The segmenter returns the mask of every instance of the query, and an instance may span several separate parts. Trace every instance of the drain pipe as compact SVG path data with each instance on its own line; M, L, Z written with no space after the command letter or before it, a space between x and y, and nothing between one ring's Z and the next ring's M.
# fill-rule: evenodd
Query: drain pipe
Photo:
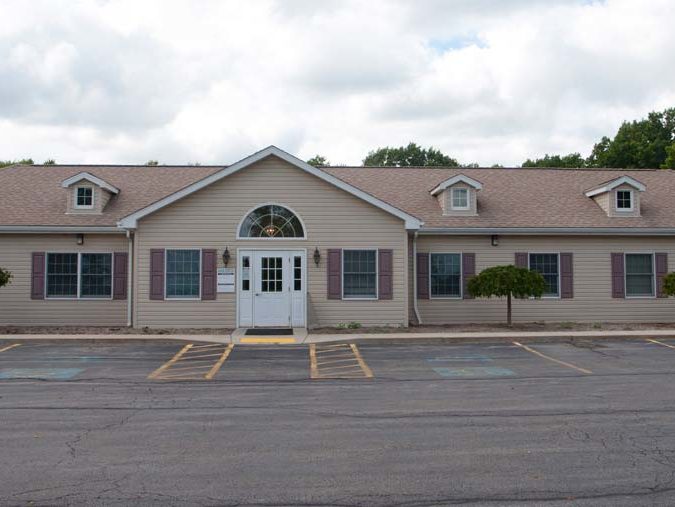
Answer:
M418 306L417 287L417 243L418 231L415 231L413 237L413 307L416 318L419 326L422 322L420 315Z
M126 234L128 241L128 255L127 278L127 327L133 327L133 275L134 277L133 268L133 236L130 230L126 229Z

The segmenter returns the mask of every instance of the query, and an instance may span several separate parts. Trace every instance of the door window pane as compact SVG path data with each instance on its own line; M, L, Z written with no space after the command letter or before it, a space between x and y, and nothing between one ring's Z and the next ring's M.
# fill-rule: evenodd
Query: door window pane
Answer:
M77 283L78 255L75 253L50 253L47 257L47 296L56 297L77 297Z
M376 287L377 274L376 251L370 250L343 250L343 276L344 298L377 298L377 285Z
M302 258L299 256L295 256L294 259L294 291L298 291L302 290Z
M242 259L242 291L250 291L250 257L244 256Z
M430 273L431 278L430 282L431 290L431 295L437 297L461 297L461 254L453 254L445 253L443 254L431 254L430 257L431 268Z
M626 296L654 296L653 254L626 254Z
M529 264L530 270L538 272L543 276L546 283L546 287L543 296L555 297L559 295L559 269L558 254L529 254Z
M183 297L192 298L197 298L200 294L200 250L166 250L166 298L179 298Z
M81 297L98 297L107 298L112 296L112 254L81 254L81 275L80 279L81 287L80 293Z
M281 257L261 257L261 291L265 293L273 293L282 292L283 288L283 265Z

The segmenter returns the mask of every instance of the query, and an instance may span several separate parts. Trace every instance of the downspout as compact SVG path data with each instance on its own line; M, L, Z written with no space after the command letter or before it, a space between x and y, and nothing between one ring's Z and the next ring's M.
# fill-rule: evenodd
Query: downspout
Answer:
M127 279L127 327L133 327L133 275L134 277L133 268L133 236L130 230L127 229L126 234L128 241L128 256Z
M417 245L416 243L418 235L418 231L416 230L413 236L413 307L416 318L419 326L422 322L420 315L418 306L417 285Z

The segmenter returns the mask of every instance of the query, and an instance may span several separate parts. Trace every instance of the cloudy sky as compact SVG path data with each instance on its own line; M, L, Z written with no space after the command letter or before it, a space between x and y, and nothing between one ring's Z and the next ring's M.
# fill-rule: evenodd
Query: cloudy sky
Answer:
M196 0L0 1L0 159L32 157L38 162L51 157L62 163L142 163L152 158L164 163L229 163L272 143L303 158L322 153L334 164L359 164L370 148L414 142L434 146L465 163L518 165L527 157L579 151L586 156L599 136L612 135L622 121L675 105L675 3L671 0L334 0Z

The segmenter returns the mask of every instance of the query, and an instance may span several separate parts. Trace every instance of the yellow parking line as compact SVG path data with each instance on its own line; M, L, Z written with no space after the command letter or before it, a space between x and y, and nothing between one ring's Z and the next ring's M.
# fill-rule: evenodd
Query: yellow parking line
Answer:
M576 370L586 374L592 374L592 371L582 368L576 366L572 364L554 358L546 355L531 348L518 342L514 341L514 344L533 354L543 358L559 364Z
M0 353L4 352L17 347L21 345L20 343L16 343L8 346L1 349L0 348Z
M209 380L213 378L218 371L229 356L231 352L235 345L230 343L218 361L204 377Z
M675 346L668 344L662 342L657 340L651 339L646 339L646 341L660 345L666 347L673 349L675 349ZM0 352L2 352L1 349Z
M147 378L150 379L154 379L163 372L180 359L181 356L186 353L189 349L193 347L192 343L186 345L171 359L159 368L150 374Z
M316 354L316 344L309 344L310 370L310 378L314 379L319 377L318 370Z
M356 345L357 344L349 344L354 353L358 362L366 377L371 378L374 376L371 370L365 362L362 357Z

